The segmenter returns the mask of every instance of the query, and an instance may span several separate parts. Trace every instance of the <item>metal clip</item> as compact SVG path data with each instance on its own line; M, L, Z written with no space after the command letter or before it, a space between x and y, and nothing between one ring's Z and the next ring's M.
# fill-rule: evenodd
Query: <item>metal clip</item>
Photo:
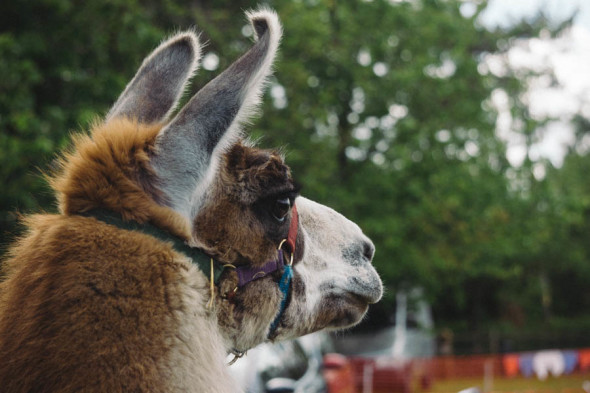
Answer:
M228 367L229 366L233 365L236 361L246 355L247 351L240 351L233 349L232 348L232 353L234 356L234 358L228 363Z
M281 249L283 245L287 240L287 237L280 242L280 243L278 247L278 250L282 250ZM290 259L287 265L291 266L293 263L293 253L290 254Z

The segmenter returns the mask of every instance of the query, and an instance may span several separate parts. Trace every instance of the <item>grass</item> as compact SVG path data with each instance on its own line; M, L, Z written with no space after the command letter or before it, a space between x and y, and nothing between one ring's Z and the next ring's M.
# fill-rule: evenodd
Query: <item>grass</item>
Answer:
M563 376L556 378L550 376L546 380L541 381L534 377L530 378L495 378L492 382L490 392L499 393L511 392L516 393L587 393L582 387L585 381L587 386L590 385L590 374L584 375L575 375ZM434 381L432 388L424 392L433 393L456 393L464 389L471 387L478 387L483 393L483 379L451 379ZM590 388L587 392L590 393Z

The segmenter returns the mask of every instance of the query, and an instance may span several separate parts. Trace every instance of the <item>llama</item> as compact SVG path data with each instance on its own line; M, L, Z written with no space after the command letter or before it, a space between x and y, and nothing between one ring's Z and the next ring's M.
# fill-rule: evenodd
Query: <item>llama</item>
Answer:
M257 108L283 32L275 12L262 7L247 14L256 34L256 41L246 53L194 95L185 106L172 116L187 82L197 68L200 52L198 37L193 31L178 33L162 43L146 59L104 119L92 126L89 135L75 136L72 148L63 154L59 168L48 177L58 201L59 214L36 214L23 219L28 232L14 245L4 263L5 279L0 285L0 389L4 392L235 392L241 390L232 382L227 363L228 354L239 356L260 343L290 339L323 329L337 329L355 325L382 295L382 283L371 263L375 247L356 224L329 208L300 196L290 171L279 152L261 149L244 139L241 126Z

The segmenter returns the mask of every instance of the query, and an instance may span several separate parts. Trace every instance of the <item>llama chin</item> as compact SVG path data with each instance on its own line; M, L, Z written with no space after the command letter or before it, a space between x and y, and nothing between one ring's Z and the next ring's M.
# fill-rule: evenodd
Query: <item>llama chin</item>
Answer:
M28 232L13 246L5 263L7 277L0 285L0 384L6 392L128 392L237 392L224 359L231 353L238 355L263 342L288 339L323 329L339 329L359 323L369 306L382 298L382 283L371 263L375 247L356 224L329 208L300 196L293 174L278 151L260 149L247 142L241 126L256 109L279 46L283 28L273 10L263 8L246 13L256 33L256 41L248 51L192 97L171 119L189 78L197 71L201 48L197 35L189 30L166 39L146 59L101 123L97 122L88 133L74 138L73 147L62 155L59 169L48 178L58 200L59 214L37 214L23 219Z

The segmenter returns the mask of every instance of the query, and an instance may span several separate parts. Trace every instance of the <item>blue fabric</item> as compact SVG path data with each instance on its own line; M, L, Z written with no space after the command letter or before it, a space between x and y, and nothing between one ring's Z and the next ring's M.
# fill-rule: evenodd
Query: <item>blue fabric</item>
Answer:
M564 374L570 374L575 370L576 366L578 363L578 352L573 350L566 350L568 351L563 351L562 354L564 358L565 365Z
M524 353L519 356L519 368L520 370L522 375L526 377L532 377L534 372L533 367L533 362L534 354L530 353Z
M278 325L286 307L286 304L290 289L290 285L293 274L293 270L291 265L285 265L283 274L279 282L279 288L283 296L281 302L280 306L279 311L271 325L269 333L269 337L274 333Z

